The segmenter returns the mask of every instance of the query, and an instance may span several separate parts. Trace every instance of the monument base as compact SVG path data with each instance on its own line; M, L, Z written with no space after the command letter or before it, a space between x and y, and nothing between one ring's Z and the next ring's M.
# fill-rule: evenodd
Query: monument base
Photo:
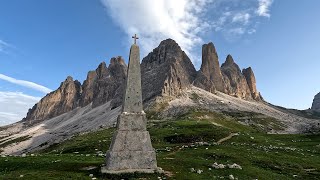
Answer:
M150 137L149 133L146 129L146 120L145 113L123 113L118 117L117 130L114 134L109 150L106 155L106 163L105 167L102 167L101 172L110 174L133 173L153 173L158 172L155 149L152 146Z
M102 167L101 169L101 173L108 174L119 174L136 173L151 174L158 172L157 168L156 170L150 169L133 169L117 170L118 171L113 170L109 170L105 167Z

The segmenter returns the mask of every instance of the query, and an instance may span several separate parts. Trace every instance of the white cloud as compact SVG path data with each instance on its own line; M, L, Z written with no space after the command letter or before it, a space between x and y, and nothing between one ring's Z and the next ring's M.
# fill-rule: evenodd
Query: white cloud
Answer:
M199 44L203 43L204 39L209 32L214 32L217 37L217 32L221 33L228 40L237 39L245 34L249 35L256 32L256 25L259 20L258 18L271 16L269 10L272 0L184 0L101 0L102 4L106 7L107 11L114 21L127 35L127 39L132 43L131 38L132 34L138 34L142 39L138 42L142 50L142 55L145 55L158 45L160 41L169 38L174 39L190 57L196 65L200 60L194 51L195 47L200 47Z
M237 35L240 35L245 33L245 29L244 29L240 27L238 28L231 29L230 28L229 33Z
M238 13L232 18L232 22L235 23L240 23L244 25L248 24L250 19L250 14L248 13Z
M48 93L52 91L52 90L48 88L41 85L37 84L33 82L23 80L19 80L2 74L0 74L0 79L7 81L11 83L19 85L33 89L44 93Z
M256 12L259 16L270 17L269 9L273 2L273 0L258 0L259 4L258 8Z
M141 41L139 43L142 48L142 54L144 55L149 52L159 44L159 42L167 38L171 38L177 41L177 42L189 56L194 46L202 43L202 39L199 34L210 25L202 17L206 10L206 6L213 0L134 0L101 0L114 20L129 37L136 33L141 37Z
M0 91L0 126L10 124L18 121L22 119L26 114L28 109L30 108L42 98L38 97L35 97L24 94L20 92L4 92Z

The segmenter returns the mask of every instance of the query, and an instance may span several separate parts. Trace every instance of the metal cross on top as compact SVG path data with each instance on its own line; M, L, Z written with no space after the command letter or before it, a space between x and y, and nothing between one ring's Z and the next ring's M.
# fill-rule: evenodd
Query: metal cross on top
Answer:
M136 40L139 39L136 34L133 36L132 37L134 40L134 44L136 44Z

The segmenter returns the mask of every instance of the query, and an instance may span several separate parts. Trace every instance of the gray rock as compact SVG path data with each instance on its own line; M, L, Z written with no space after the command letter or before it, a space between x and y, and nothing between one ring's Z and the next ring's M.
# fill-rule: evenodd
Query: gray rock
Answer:
M185 53L175 41L171 39L168 39L161 42L159 46L156 48L143 59L141 64L142 82L143 97L144 103L158 96L171 96L173 97L180 94L182 90L184 90L191 85L196 75L196 71L191 61Z
M60 87L56 90L48 94L43 98L35 105L34 104L33 108L28 111L27 115L23 120L27 122L29 124L33 124L40 121L54 117L74 109L75 108L79 106L79 103L81 95L82 90L80 82L76 80L74 82L72 77L68 76L66 80L60 84Z
M238 169L242 170L242 167L239 165L235 163L233 164L229 165L231 164L226 165L229 167L227 168L234 169Z
M101 63L95 71L90 71L87 76L87 78L84 82L82 86L80 82L76 80L74 82L72 77L68 76L66 80L61 83L60 87L56 90L48 94L37 103L33 108L28 110L27 116L23 120L29 124L33 124L50 118L55 117L64 113L72 110L78 107L83 107L93 102L93 108L101 105L111 100L111 109L119 106L122 104L125 81L126 81L127 67L122 57L111 58L109 67L107 68L104 62Z
M87 77L82 86L82 91L80 103L80 106L83 107L89 104L93 101L94 88L97 77L97 72L95 71L89 71L87 75Z
M252 97L254 100L258 100L258 101L262 99L261 96L256 87L256 81L255 76L251 67L249 67L247 68L242 70L242 73L245 77L248 84L249 88L251 92Z
M218 55L214 46L212 42L209 43L202 46L202 62L201 67L194 82L194 85L210 92L215 92L213 91L217 90L221 92L225 92L225 84L223 80L223 77L221 72L219 63L218 59Z
M122 104L122 102L124 91L124 85L126 80L127 72L127 67L123 60L120 56L112 59L111 58L109 67L107 68L105 63L104 62L100 64L96 71L97 75L97 78L93 92L94 92L93 101L93 105L91 106L95 107L99 106L111 100L113 100L112 104L112 108L114 108Z
M229 179L232 180L234 180L235 179L233 175L229 175Z
M318 111L320 111L320 93L316 94L318 95L315 95L312 105L311 110Z
M212 168L219 169L224 169L225 167L225 165L221 164L219 164L216 162L210 166L214 167Z
M249 99L247 100L253 99L247 82L239 67L234 61L231 55L228 55L226 59L225 63L222 64L221 69L221 70L223 74L225 83L227 88L226 89L227 94L243 99Z

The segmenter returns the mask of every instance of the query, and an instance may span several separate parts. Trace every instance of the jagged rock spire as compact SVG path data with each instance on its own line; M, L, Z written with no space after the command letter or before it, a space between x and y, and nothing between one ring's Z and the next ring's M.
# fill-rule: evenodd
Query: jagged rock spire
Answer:
M201 67L199 71L195 80L194 85L204 89L210 92L215 92L213 91L217 90L221 92L225 92L225 87L222 74L220 68L217 51L216 50L213 43L211 42L202 46L202 62Z

